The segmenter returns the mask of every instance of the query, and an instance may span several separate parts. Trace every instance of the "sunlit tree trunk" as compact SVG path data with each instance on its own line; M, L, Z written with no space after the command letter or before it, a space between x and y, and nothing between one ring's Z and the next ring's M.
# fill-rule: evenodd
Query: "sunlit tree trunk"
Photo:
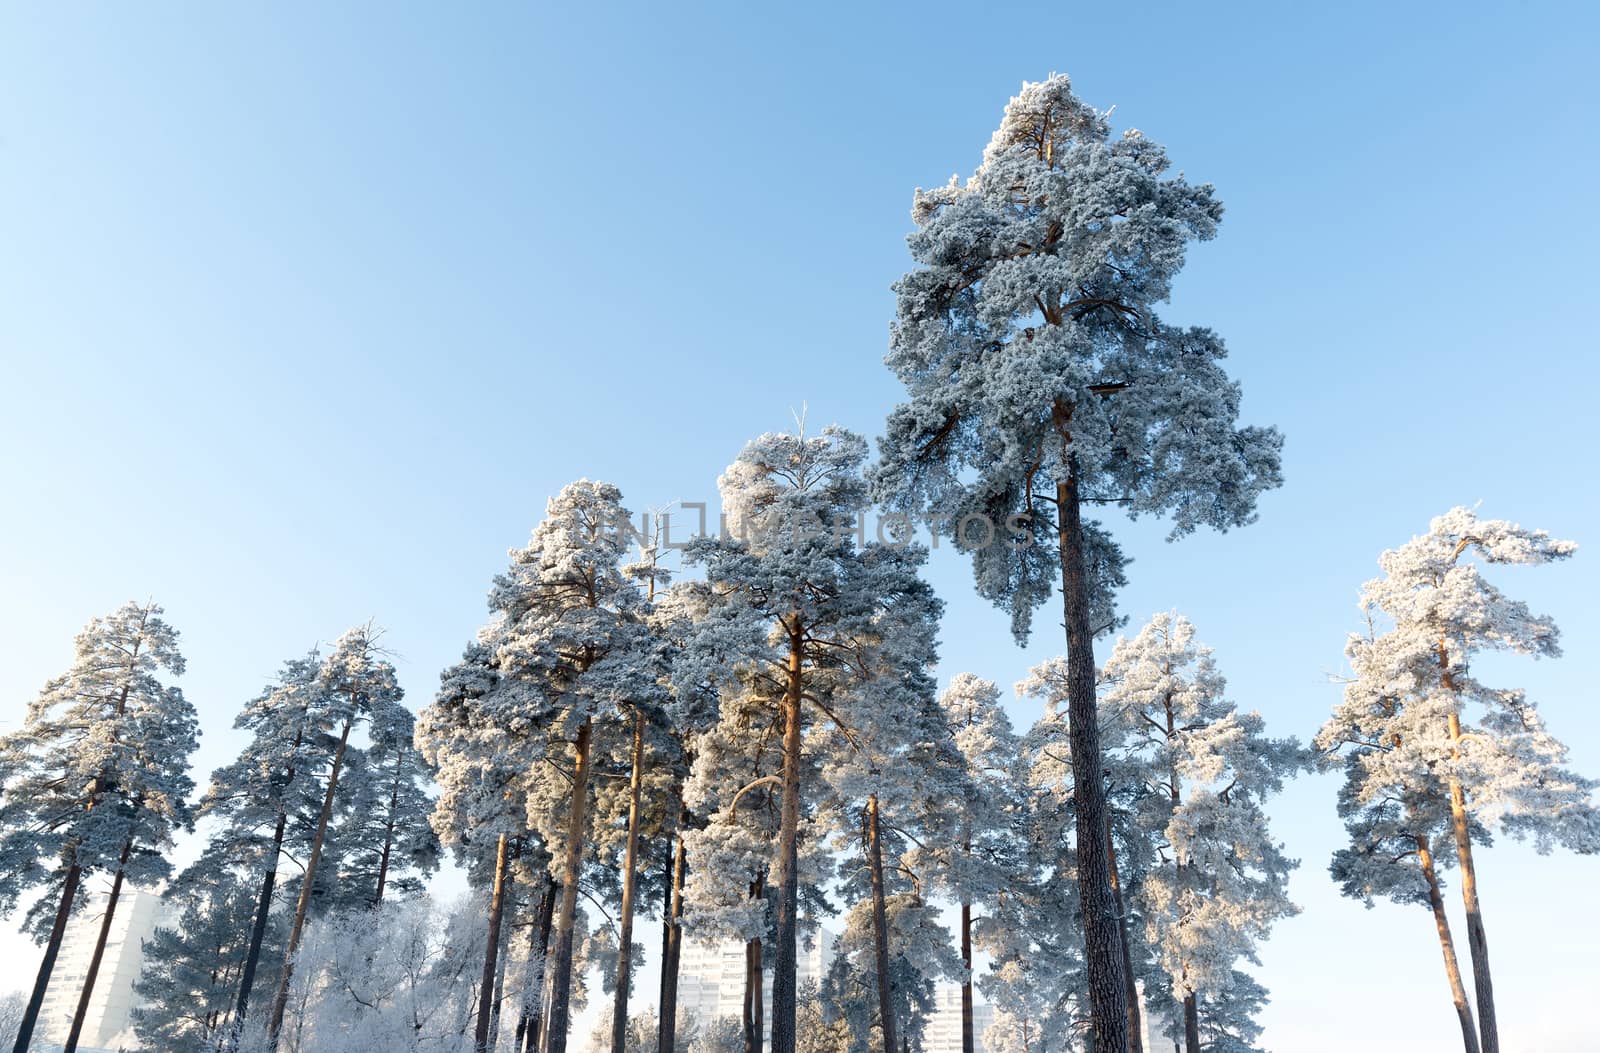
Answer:
M1419 863L1427 884L1429 904L1433 914L1452 997L1462 1032L1465 1053L1480 1053L1480 1047L1472 1010L1464 986L1430 847L1426 835L1417 835L1416 840Z
M493 1007L496 1003L496 989L506 873L508 864L508 834L500 833L497 843L495 868L488 920L488 930L474 1038L475 1053L486 1053L490 1048L490 1029Z
M93 952L86 972L80 996L63 1049L63 1053L76 1053L99 972L124 881L125 869L132 850L133 837L131 833L124 843L110 889L104 913Z
M867 853L872 899L872 912L874 947L877 977L878 1008L884 1048L887 1052L899 1049L894 1011L891 978L889 972L889 954L878 796L874 793L868 797L866 812Z
M643 770L643 750L645 714L641 711L635 714L632 746L628 820L619 926L617 965L613 1011L612 1053L625 1053L628 1028L628 1006L631 988L632 942L640 817L640 804Z
M777 888L774 979L772 998L771 1053L795 1053L796 1035L797 916L798 906L798 835L801 763L803 628L796 613L788 626L789 646L785 692L782 700L783 732L783 757L778 854L776 869Z
M295 955L298 950L332 813L337 785L355 718L352 713L345 721L334 756L321 810L305 868L286 948L283 968L268 1025L269 1048L275 1050L287 1005Z

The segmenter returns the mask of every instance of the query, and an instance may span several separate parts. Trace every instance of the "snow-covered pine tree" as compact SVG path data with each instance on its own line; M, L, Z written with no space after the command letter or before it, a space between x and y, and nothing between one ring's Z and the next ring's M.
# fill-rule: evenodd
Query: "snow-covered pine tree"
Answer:
M426 878L439 866L440 842L428 819L434 805L427 788L432 781L431 770L413 742L416 718L407 708L397 703L374 710L360 767L352 767L347 788L349 797L348 818L335 833L342 854L339 885L372 906L381 905L387 892L414 893L423 889Z
M1019 743L1000 701L1000 689L992 682L965 672L954 675L938 699L948 731L961 759L962 771L952 787L954 794L927 794L927 802L955 821L954 829L944 831L949 840L935 853L944 864L934 870L939 885L960 905L959 940L962 963L962 1053L975 1053L977 1037L973 1030L973 907L982 912L1004 891L1021 864L1013 831L1018 808L1014 783Z
M416 745L424 761L436 770L440 792L429 819L440 840L450 847L476 887L490 889L487 928L475 1020L474 1047L476 1053L487 1051L495 1006L494 989L499 973L508 884L514 852L542 853L542 844L529 828L527 812L527 768L544 754L545 728L528 720L527 697L503 681L494 665L492 645L477 641L468 647L461 661L441 673L441 687L434 703L424 710L416 727ZM537 975L529 978L536 988L543 983L542 961ZM483 635L493 641L496 627L491 625ZM544 706L536 702L534 716ZM542 960L545 947L536 948Z
M392 666L378 646L379 631L369 624L346 631L319 664L307 716L308 726L297 755L296 771L316 776L323 790L320 810L311 832L298 895L285 942L285 952L276 994L267 1022L268 1045L275 1050L289 996L293 972L332 819L354 730L373 716L399 704L403 694Z
M237 979L229 1023L235 1037L246 1020L278 889L279 867L288 852L303 856L322 801L314 775L320 739L308 738L310 716L316 696L320 655L316 650L285 663L273 682L247 704L234 721L234 728L251 733L249 741L234 761L214 771L199 806L198 817L209 822L212 832L202 855L176 882L186 892L222 884L230 871L259 884L245 956Z
M544 729L545 763L533 766L543 783L529 786L529 819L552 846L560 844L561 894L550 964L550 999L542 1053L566 1053L579 889L590 825L592 765L607 748L595 738L617 734L620 710L659 681L658 650L648 623L648 602L623 570L631 522L618 488L606 483L579 479L551 500L527 547L512 552L512 565L494 581L489 603L497 618L492 660L503 684L498 692L530 723Z
M1120 574L1120 560L1104 531L1080 518L1084 504L1119 503L1131 514L1172 514L1175 537L1204 524L1223 529L1251 521L1258 493L1279 484L1279 436L1273 430L1235 427L1241 392L1222 370L1223 342L1208 329L1172 327L1156 317L1191 241L1213 237L1222 210L1210 187L1168 175L1164 149L1133 130L1113 139L1105 116L1075 98L1065 75L1022 87L970 180L915 194L910 249L919 266L896 284L897 312L886 362L907 387L909 401L891 412L874 481L879 498L908 512L932 514L943 532L972 554L979 592L1010 611L1019 637L1060 575L1069 660L1074 664L1072 747L1080 771L1100 769L1095 723L1092 592L1097 577L1110 581ZM1104 789L1091 781L1077 790L1079 868L1098 1052L1123 1053L1127 1045L1124 974L1104 840Z
M197 745L198 727L194 709L178 688L162 682L162 674L181 675L184 665L176 635L155 604L130 602L107 616L93 620L76 638L74 663L67 673L48 682L29 707L22 726L0 745L9 770L0 811L0 908L9 911L23 890L42 887L59 893L41 897L29 912L26 925L47 948L14 1044L18 1053L28 1050L68 919L83 895L83 882L97 874L111 877L110 893L66 1045L75 1050L123 883L150 885L165 879L171 870L166 857L177 830L192 826L190 756Z
M774 912L773 1053L794 1053L797 944L802 826L815 794L803 774L815 760L804 755L808 724L843 724L840 707L877 665L884 664L882 619L936 618L937 604L916 572L920 551L898 543L857 544L856 531L869 502L860 469L867 446L859 436L831 425L819 435L766 434L748 444L718 482L731 535L692 541L686 556L703 566L715 601L686 648L677 678L682 684L717 683L754 709L745 735L776 738L782 763L765 769L733 797L761 790L777 790L779 828L769 859ZM702 754L696 771L709 763Z
M1255 961L1255 948L1276 920L1298 912L1287 896L1287 878L1294 866L1271 835L1263 803L1307 763L1308 755L1294 739L1267 739L1259 713L1240 713L1225 694L1225 684L1209 649L1196 642L1193 625L1180 614L1161 613L1132 638L1120 638L1102 671L1101 717L1110 783L1128 792L1134 830L1149 842L1140 856L1151 860L1131 896L1145 925L1145 936L1182 1007L1186 1053L1201 1053L1201 1002L1222 1003L1240 960ZM1036 668L1028 684L1031 693L1058 700L1067 694L1067 670L1059 659Z
M1457 507L1432 521L1428 532L1379 557L1384 575L1365 584L1361 598L1370 631L1352 636L1346 649L1353 673L1343 701L1317 740L1324 750L1350 749L1342 811L1353 818L1398 823L1424 842L1433 839L1432 805L1423 798L1442 789L1447 801L1451 839L1460 870L1482 1053L1498 1053L1498 1029L1486 935L1473 860L1473 843L1491 828L1519 838L1531 838L1542 852L1560 844L1581 852L1600 852L1600 816L1593 799L1595 783L1564 768L1567 748L1546 730L1535 705L1521 690L1492 688L1470 674L1473 657L1491 651L1546 657L1559 655L1559 632L1552 619L1507 596L1483 576L1486 566L1545 564L1572 556L1577 545L1503 520L1482 520L1470 509ZM1385 798L1396 798L1401 814L1362 815ZM1354 829L1361 844L1377 835Z
M202 881L191 867L166 895L179 910L175 925L158 929L143 945L144 968L133 988L139 1004L132 1012L133 1028L146 1048L174 1053L209 1053L232 1042L241 974L250 954L257 901L256 882L224 868L212 872ZM264 946L269 955L281 946L281 923L266 930Z

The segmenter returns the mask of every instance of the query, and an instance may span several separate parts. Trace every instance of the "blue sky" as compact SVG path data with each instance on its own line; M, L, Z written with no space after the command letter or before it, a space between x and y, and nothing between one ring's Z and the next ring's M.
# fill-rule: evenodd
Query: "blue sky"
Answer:
M1329 710L1357 590L1378 556L1457 502L1592 543L1600 537L1588 455L1595 448L1596 98L1591 7L1530 1L1500 4L788 5L410 8L13 6L0 20L0 438L1 730L68 660L74 631L127 598L155 596L184 635L190 693L205 720L202 775L234 749L231 715L284 658L371 616L387 627L411 701L419 707L484 615L485 587L561 485L581 475L616 481L637 507L715 498L715 476L751 435L788 426L792 407L875 436L899 390L881 363L913 188L968 174L1020 81L1067 71L1082 97L1163 143L1192 180L1215 182L1228 209L1219 240L1195 249L1166 318L1214 326L1228 339L1248 421L1284 428L1286 481L1250 529L1165 544L1160 523L1118 525L1135 559L1123 607L1136 619L1176 606L1215 648L1239 704L1263 711L1273 732L1310 736ZM1455 1027L1427 914L1339 901L1323 869L1339 838L1331 780L1306 778L1272 809L1277 832L1304 862L1293 889L1304 909L1265 948L1268 1043L1281 1051L1451 1049ZM1481 877L1507 1051L1580 1051L1600 918L1583 901L1600 863L1501 845L1485 853ZM1600 643L1595 554L1500 580L1563 624L1568 655L1557 662L1486 662L1500 683L1527 685L1582 770L1600 775L1600 728L1588 666ZM940 672L971 669L1008 685L1059 644L1047 616L1024 652L945 552L930 571L949 607ZM0 988L31 979L35 951L6 935Z

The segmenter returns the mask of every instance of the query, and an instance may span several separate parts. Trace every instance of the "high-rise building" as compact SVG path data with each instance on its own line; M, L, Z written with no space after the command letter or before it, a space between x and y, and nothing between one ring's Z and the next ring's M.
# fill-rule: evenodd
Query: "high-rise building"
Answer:
M745 944L739 941L708 942L685 939L680 962L678 1001L680 1008L691 1011L703 1025L726 1015L742 1019L746 969ZM797 960L797 986L810 981L820 985L832 958L834 936L824 928L799 941ZM766 948L763 964L763 1017L765 1034L770 1038L772 962L771 948Z
M143 965L142 941L154 934L155 928L174 924L172 910L157 893L125 887L120 895L80 1038L79 1053L112 1052L141 1049L132 1031L131 1010L138 1004L132 989ZM101 926L108 896L96 892L68 923L41 1009L39 1035L45 1042L60 1043L66 1040Z
M962 1053L962 993L960 985L941 981L935 988L935 1003L924 1030L922 1045L924 1053ZM984 1034L993 1022L993 1008L986 1003L975 1002L973 1010L974 1053L983 1053Z

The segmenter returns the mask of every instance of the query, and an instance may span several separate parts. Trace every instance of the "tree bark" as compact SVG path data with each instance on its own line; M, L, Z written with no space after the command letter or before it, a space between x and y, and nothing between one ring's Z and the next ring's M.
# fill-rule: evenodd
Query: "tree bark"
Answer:
M1127 1002L1128 1036L1128 1046L1130 1053L1143 1053L1143 1031L1140 1002L1132 958L1127 916L1119 876L1115 846L1108 815L1107 830L1107 852L1112 890L1117 912L1119 936L1124 962L1125 989Z
M683 837L688 818L686 810L680 816L680 823L672 865L666 937L661 974L660 1027L657 1053L675 1053L678 984L682 945L682 931L681 922L687 865L686 846Z
M1472 1010L1463 984L1449 923L1439 885L1427 836L1419 835L1415 837L1420 865L1427 883L1429 904L1434 918L1452 998L1462 1032L1465 1053L1481 1053Z
M399 791L406 751L402 747L396 749L396 768L385 828L385 839L381 855L380 865L373 902L374 907L381 905L385 893L387 877L389 871L396 824L396 815Z
M35 984L19 1025L13 1053L27 1053L63 938L82 877L81 867L74 863L68 870L63 883L62 896L46 947L45 954L36 978Z
M542 1048L543 1053L565 1053L568 1035L570 1008L570 993L575 927L581 871L591 760L592 718L586 718L580 728L575 746L577 762L563 867L560 915L557 925L549 1008Z
M486 1053L490 1047L490 1025L495 1000L501 925L504 901L505 878L508 862L509 835L502 833L498 837L493 885L489 909L487 943L481 979L479 1003L474 1036L474 1053Z
M962 985L962 1053L975 1053L972 944L971 939L971 903L963 900L961 907L960 923L961 927L961 953L964 970L964 979Z
M114 875L96 942L85 976L79 999L62 1053L76 1053L86 1018L94 987L96 982L123 885L126 865L133 849L131 832L120 854L117 869Z
M353 713L346 720L335 752L318 822L307 861L286 948L283 968L268 1024L268 1048L275 1051L287 1005L295 955L302 936L317 871L325 841L340 773L355 719Z
M540 963L535 974L529 977L528 989L532 994L533 1002L525 1008L521 1039L514 1048L517 1053L535 1053L539 1047L542 1020L545 1010L544 982L547 971L549 944L557 897L557 883L547 876L536 923L530 932L530 955L538 954Z
M226 1048L233 1049L237 1044L237 1037L244 1024L271 910L277 877L277 868L286 829L286 813L280 811L275 827L268 868L263 877L252 927L250 940L243 968L232 1026L234 1033Z
M1464 788L1453 769L1448 780L1453 833L1461 875L1461 889L1465 909L1469 951L1472 962L1482 1053L1499 1053L1497 1021L1486 935L1478 893L1469 822L1466 810ZM1441 638L1438 648L1442 685L1453 697L1457 692L1446 642ZM1459 761L1461 754L1462 732L1459 714L1453 710L1448 716L1448 729L1452 746L1452 759Z
M1197 997L1192 991L1183 999L1185 1053L1201 1053L1198 1024L1198 1014Z
M613 1012L612 1053L625 1053L628 1024L628 1006L631 988L631 958L640 817L645 714L641 711L635 714L632 746L628 820L619 926L619 938Z
M1110 884L1110 870L1105 832L1108 817L1095 690L1095 675L1081 517L1075 456L1066 454L1067 478L1057 485L1059 552L1062 576L1063 608L1068 654L1069 741L1074 784L1078 890L1083 918L1092 1033L1096 1053L1128 1053L1128 1017L1125 988L1125 970L1117 914Z
M744 1053L762 1053L764 1024L763 1019L764 1000L763 981L763 946L760 937L746 941L746 971L743 1009L744 1041Z
M776 946L772 1000L771 1053L796 1053L796 1014L798 874L797 862L800 795L803 635L797 614L789 627L789 651L786 686L782 702L784 731L779 840L777 865Z
M878 1006L884 1051L893 1051L899 1048L893 1002L891 978L889 972L889 954L878 796L875 792L868 797L866 813L868 859L872 899L872 911Z

